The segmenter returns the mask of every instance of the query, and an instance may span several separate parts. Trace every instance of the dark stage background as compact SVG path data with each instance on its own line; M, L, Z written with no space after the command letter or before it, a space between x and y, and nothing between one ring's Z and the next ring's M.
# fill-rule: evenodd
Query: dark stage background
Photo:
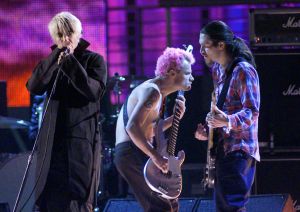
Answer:
M195 78L192 90L186 93L187 107L186 113L180 124L177 149L183 149L186 153L186 160L183 168L185 189L183 193L185 197L204 195L200 184L203 174L202 170L206 161L206 142L199 142L194 137L194 132L199 122L203 123L210 106L210 97L212 89L212 83L210 75L199 53L199 32L202 26L212 20L218 19L227 23L237 35L249 42L250 26L249 10L254 9L298 8L300 13L300 1L293 1L281 3L283 1L251 1L251 5L244 1L167 1L151 0L147 1L139 0L88 0L84 1L76 0L45 1L25 0L5 0L0 2L0 81L7 81L0 84L0 114L13 118L19 118L29 122L30 116L30 96L25 87L26 82L38 61L49 54L52 43L47 28L47 24L54 15L61 11L70 11L82 21L84 33L83 37L91 43L90 49L103 55L107 62L109 77L106 93L102 102L103 160L104 185L102 187L104 198L119 195L116 177L116 172L112 164L114 144L116 118L118 110L131 90L146 79L153 77L157 58L167 46L178 47L182 48L182 44L193 44L196 64L192 67ZM296 90L300 85L300 57L299 53L292 52L283 47L284 51L280 51L267 47L259 48L253 48L261 85L261 108L259 124L259 140L262 145L261 150L263 160L269 159L258 164L257 181L257 189L252 193L291 193L300 200L296 178L298 171L294 169L290 169L288 163L299 167L300 132L300 121L299 110L300 106L299 95L283 95L284 91L291 85L295 85ZM28 127L21 125L12 119L9 128L3 126L0 130L0 143L5 138L9 138L13 142L17 141L23 152L28 151L26 135ZM278 160L287 162L279 162L283 172L289 172L289 177L295 185L283 188L285 178L276 174L266 175L266 170L276 173L281 172L270 168L276 166ZM175 94L168 99L168 111L172 110ZM273 183L279 185L272 190L267 182L269 177L273 177ZM124 78L117 77L116 73Z

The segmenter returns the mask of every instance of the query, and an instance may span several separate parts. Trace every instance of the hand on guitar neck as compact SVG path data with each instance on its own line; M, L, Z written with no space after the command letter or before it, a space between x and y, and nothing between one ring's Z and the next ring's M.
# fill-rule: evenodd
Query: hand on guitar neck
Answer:
M204 125L200 123L198 124L197 129L195 132L195 138L199 140L204 141L208 140L208 133L206 128L207 126L211 128L213 128L228 127L229 122L228 117L227 115L216 106L213 107L213 112L209 112L206 117L207 125L206 124Z
M206 120L208 124L209 127L214 128L228 127L229 122L228 117L227 115L216 106L214 106L212 112L209 112L207 115Z
M180 95L178 95L175 101L176 101L176 104L174 106L173 113L177 112L176 111L176 107L178 108L178 112L180 113L179 119L181 120L185 112L186 108L185 104L186 100L184 96Z

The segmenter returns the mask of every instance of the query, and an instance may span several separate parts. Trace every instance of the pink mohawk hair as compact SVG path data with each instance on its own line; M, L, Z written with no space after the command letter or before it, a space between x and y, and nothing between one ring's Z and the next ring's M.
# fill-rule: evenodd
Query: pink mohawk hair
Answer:
M180 70L180 69L182 66L183 61L186 60L191 64L193 64L195 63L195 59L192 53L187 52L184 50L179 48L175 48L167 47L161 56L158 58L156 66L155 75L158 76L164 76L167 72L167 71L172 69L176 70Z

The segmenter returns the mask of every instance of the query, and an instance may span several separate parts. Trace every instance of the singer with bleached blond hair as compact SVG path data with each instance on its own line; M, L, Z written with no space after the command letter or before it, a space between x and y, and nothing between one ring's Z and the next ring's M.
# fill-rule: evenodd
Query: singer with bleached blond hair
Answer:
M89 43L82 38L82 26L80 20L69 12L61 12L53 17L48 26L49 31L53 41L52 52L36 66L26 85L31 94L41 95L46 92L47 96L44 105L44 118L36 141L37 145L35 154L37 158L36 177L34 189L36 198L36 204L41 212L86 211L92 211L95 193L99 182L100 154L101 150L99 124L100 100L105 90L107 74L106 65L102 56L94 52L88 50Z

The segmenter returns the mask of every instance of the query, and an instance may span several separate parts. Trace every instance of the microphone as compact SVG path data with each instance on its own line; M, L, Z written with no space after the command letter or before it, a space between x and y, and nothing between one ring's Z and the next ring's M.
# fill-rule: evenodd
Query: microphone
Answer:
M70 49L66 47L64 51L63 50L64 54L65 55L70 54Z
M179 96L184 96L184 91L183 90L179 90L177 94L177 98Z
M65 59L63 58L67 58L65 57L70 54L70 49L66 47L65 48L60 54L57 62L59 63L57 64L61 64L61 62Z

